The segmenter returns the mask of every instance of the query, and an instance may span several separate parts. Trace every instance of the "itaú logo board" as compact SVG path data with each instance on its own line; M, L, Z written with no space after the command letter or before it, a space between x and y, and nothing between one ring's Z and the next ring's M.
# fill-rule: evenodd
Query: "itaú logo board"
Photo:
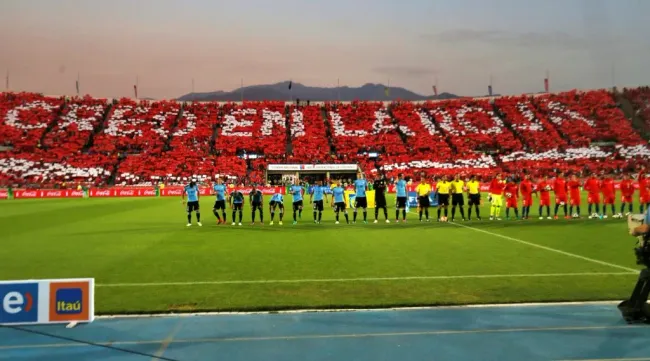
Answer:
M0 324L11 323L22 323L37 322L38 318L38 283L24 283L22 284L0 284Z

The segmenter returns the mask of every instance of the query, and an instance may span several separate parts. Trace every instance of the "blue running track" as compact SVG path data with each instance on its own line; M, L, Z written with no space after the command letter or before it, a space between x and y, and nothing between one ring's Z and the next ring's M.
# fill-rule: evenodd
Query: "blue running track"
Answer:
M650 326L634 326L625 324L614 304L594 304L503 306L328 312L310 312L267 314L231 314L147 317L101 318L90 324L67 329L63 326L34 326L21 329L0 328L0 360L36 360L59 361L91 360L130 361L154 360L299 361L384 361L468 361L607 360L650 361ZM65 339L47 336L42 333L59 336Z

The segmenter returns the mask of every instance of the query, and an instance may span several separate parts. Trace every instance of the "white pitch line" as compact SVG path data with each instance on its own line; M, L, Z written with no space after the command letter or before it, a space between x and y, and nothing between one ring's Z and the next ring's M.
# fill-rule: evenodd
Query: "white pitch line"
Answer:
M603 261L591 258L568 252L545 246L534 243L511 237L477 228L469 226L455 222L448 222L456 226L465 228L497 237L505 239L548 251L583 260L594 263L619 269L631 272L638 273L639 270Z
M505 274L471 275L452 275L430 276L383 277L365 278L347 278L325 279L296 279L274 280L225 280L203 281L171 282L135 283L104 283L96 284L96 287L145 287L168 286L220 285L236 284L271 284L294 283L326 283L349 282L369 282L392 281L417 280L437 280L460 279L483 279L496 278L559 277L582 276L588 277L599 276L630 276L637 273L627 272L584 272L580 273L559 273L537 274Z

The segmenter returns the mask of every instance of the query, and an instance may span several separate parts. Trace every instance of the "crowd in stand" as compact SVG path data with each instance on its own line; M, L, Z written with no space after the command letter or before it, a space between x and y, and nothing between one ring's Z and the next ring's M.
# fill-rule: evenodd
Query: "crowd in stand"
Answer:
M217 175L229 177L239 183L265 183L267 165L277 163L317 164L336 163L358 163L370 176L381 174L389 178L401 173L440 175L462 172L488 177L495 172L517 173L524 169L535 175L561 171L573 173L622 173L642 163L649 166L650 148L607 91L597 90L535 96L500 97L488 100L464 99L418 103L397 101L389 105L377 102L327 103L323 105L290 105L276 101L219 104L215 102L180 103L175 101L135 101L130 99L56 98L30 93L0 93L0 185L51 184L78 182L100 186L111 184L134 185L160 182L181 183L192 177L208 179ZM623 90L623 94L634 107L635 115L650 128L650 87Z

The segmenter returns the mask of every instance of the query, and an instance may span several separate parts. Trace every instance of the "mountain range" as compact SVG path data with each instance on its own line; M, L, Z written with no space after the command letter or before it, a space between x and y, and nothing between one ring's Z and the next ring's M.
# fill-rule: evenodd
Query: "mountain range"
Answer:
M232 91L219 91L185 94L177 99L181 101L239 101L243 99L252 101L271 100L288 101L297 99L315 101L351 101L355 100L370 101L385 101L398 99L407 101L451 99L460 97L454 94L444 93L427 96L416 93L400 87L390 87L388 96L385 92L386 86L382 84L366 84L360 87L350 87L346 86L329 88L323 87L312 87L288 81L273 84L248 86ZM291 83L291 89L288 88Z

